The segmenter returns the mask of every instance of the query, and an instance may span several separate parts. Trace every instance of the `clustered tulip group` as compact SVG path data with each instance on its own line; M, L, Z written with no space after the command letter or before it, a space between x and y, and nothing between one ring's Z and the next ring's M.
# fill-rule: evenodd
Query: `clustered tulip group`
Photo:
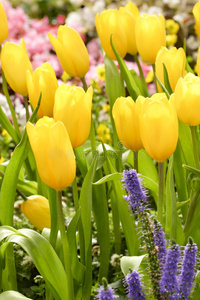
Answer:
M134 151L144 148L151 157L159 162L163 162L175 151L178 139L178 120L191 126L200 124L199 112L200 86L200 81L199 77L186 72L186 56L183 48L166 48L166 41L165 18L161 15L157 16L145 14L140 15L138 8L130 1L126 6L115 9L109 9L97 14L95 20L97 32L103 49L109 58L116 60L111 43L111 37L115 48L122 58L127 54L135 55L139 54L144 61L155 66L155 73L158 79L156 83L157 92L150 97L145 97L141 95L135 100L129 96L116 99L112 112L118 137L125 147ZM25 43L22 38L20 45L7 41L3 44L0 57L2 70L8 83L13 91L29 98L31 105L35 110L41 93L41 102L37 115L39 119L34 126L28 121L26 128L41 179L48 185L57 190L61 190L70 185L74 180L76 171L76 164L73 150L83 144L88 138L90 132L93 91L92 86L85 92L83 88L64 84L59 85L54 71L50 63L45 63L33 71L27 52ZM65 72L71 76L83 79L89 68L89 57L86 46L78 33L67 25L60 25L56 38L49 32L49 39ZM4 42L8 35L8 27L6 14L0 2L0 44ZM162 90L159 82L165 85L164 70L166 68L172 93L169 100ZM198 14L198 2L193 11L196 18ZM198 57L197 66L198 75L200 62Z

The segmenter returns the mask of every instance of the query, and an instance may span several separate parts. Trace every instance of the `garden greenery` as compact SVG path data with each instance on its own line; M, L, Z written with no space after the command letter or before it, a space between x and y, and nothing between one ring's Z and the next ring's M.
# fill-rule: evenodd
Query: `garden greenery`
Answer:
M0 199L0 300L11 299L82 300L97 299L166 299L199 299L200 288L199 283L200 213L200 138L199 134L200 116L200 60L198 55L196 66L189 64L187 53L187 41L176 47L180 25L172 19L166 21L163 15L142 13L132 1L117 9L108 8L97 14L94 19L98 36L94 42L85 43L85 36L79 31L64 23L64 18L56 18L56 26L49 24L45 18L28 22L31 36L23 36L16 42L17 35L14 29L10 30L9 4L4 0L0 5L0 52L2 87L0 113L1 149L0 174L1 178ZM196 33L199 38L200 16L200 1L193 6ZM37 53L40 47L32 47L35 36L44 38L43 53ZM96 78L91 75L95 66ZM26 15L19 9L24 21Z

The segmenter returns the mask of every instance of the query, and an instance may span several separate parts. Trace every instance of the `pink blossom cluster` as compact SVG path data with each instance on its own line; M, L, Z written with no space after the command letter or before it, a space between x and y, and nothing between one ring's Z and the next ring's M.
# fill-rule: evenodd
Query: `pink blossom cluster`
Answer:
M24 39L31 62L32 62L33 70L37 67L42 65L45 62L49 62L52 66L58 78L60 78L63 72L63 70L48 38L48 32L50 32L56 36L59 25L65 23L65 16L59 14L56 19L54 24L50 24L47 15L40 20L36 19L30 19L28 15L24 11L21 7L13 8L10 2L6 0L0 0L3 5L7 15L9 27L9 35L6 41L10 41L19 44L22 37ZM101 84L105 84L99 77L97 72L97 68L99 65L103 65L104 61L102 53L100 49L99 41L97 38L93 38L90 42L87 43L87 48L89 53L90 65L89 71L86 75L86 80L87 84L91 84L91 80L95 80ZM77 30L82 38L85 43L86 41L86 36L83 29L80 25L76 24L70 25L70 26ZM134 69L139 75L138 69L136 63L131 62L127 62L127 65L130 69ZM145 64L142 64L145 77L151 68L151 66ZM80 80L74 79L70 82L72 83L81 84Z

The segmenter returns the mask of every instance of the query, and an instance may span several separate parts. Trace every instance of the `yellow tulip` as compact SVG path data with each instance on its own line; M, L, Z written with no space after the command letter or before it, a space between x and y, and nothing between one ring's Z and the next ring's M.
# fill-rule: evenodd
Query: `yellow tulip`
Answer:
M32 68L31 63L28 56L25 43L23 39L21 39L21 41L20 45L18 45L12 42L6 42L2 48L1 53L1 65L7 81L10 86L14 92L18 93L24 96L27 95L28 91L27 92L26 75L28 69L31 73L32 72Z
M109 10L105 10L99 15L98 13L95 17L95 19L96 29L102 46L107 56L112 59L116 59L115 55L112 49L110 42L110 37L112 33L112 40L114 45L116 49L119 53L122 58L126 55L127 51L127 43L128 45L126 30L123 28L127 27L125 19L125 16L129 14L124 14L123 12L116 9L107 9Z
M200 124L200 112L199 114L200 108L200 78L191 73L187 73L184 78L180 78L177 83L174 94L174 101L178 117L180 121L191 126L195 126Z
M50 210L49 205L49 201L44 197L40 195L34 195L29 197L28 196L27 200L22 202L21 207L22 212L29 221L38 229L42 231L45 228L49 228L51 227Z
M2 2L0 2L0 45L5 41L3 40L7 39L8 33L8 22L7 18Z
M200 41L200 1L198 2L194 5L194 6L192 11L195 19L195 30L198 36L198 37Z
M166 37L165 22L165 18L161 15L158 16L154 15L143 14L138 17L136 23L135 33L136 37L136 43L138 51L143 60L148 62L151 63L155 63L156 57L159 50L160 50L161 46L166 46Z
M47 62L41 66L39 67L32 73L29 70L27 73L27 84L29 99L34 109L36 107L40 94L41 91L42 93L41 103L37 114L39 118L46 116L52 117L53 115L53 109L55 92L58 86L58 84L56 76L54 71L51 65Z
M86 92L80 87L72 86L65 84L61 84L56 91L55 96L54 108L53 113L54 119L57 121L62 121L66 128L73 148L75 148L81 145L86 141L88 137L90 132L91 122L91 110L92 104L93 90L91 86Z
M116 128L116 129L119 139L124 146L129 149L136 151L140 150L143 146L140 135L139 126L139 115L138 106L133 100L131 97L119 97L115 102L113 108L112 113Z
M175 150L177 145L178 137L178 120L174 104L170 101L169 101L164 93L156 93L150 98L146 98L139 96L136 102L140 102L141 109L139 119L140 132L143 145L147 153L154 159L159 162L165 161Z
M130 2L128 2L128 4L126 6L122 7L119 8L119 11L123 13L121 14L124 14L124 21L125 19L124 29L126 30L127 40L127 52L133 55L137 53L136 41L135 34L135 27L136 21L140 14L139 15L139 11L137 7L134 3Z
M34 155L39 175L44 183L53 188L57 190L61 190L70 185L73 181L75 177L76 171L76 164L73 149L66 129L63 123L59 121L57 122L52 118L44 117L38 120L35 126L32 123L28 122L26 126L27 131L32 150Z
M66 25L60 25L57 34L57 39L50 33L48 33L49 39L54 48L62 67L66 73L73 77L83 78L88 71L89 67L89 55L86 47L82 39L77 31L70 27Z
M178 49L174 47L170 49L168 49L165 47L161 47L156 58L155 66L156 74L162 83L164 84L163 63L164 63L167 70L168 74L169 81L172 89L174 91L177 82L180 77L184 77L185 73L186 57L185 52L183 48ZM159 85L158 83L158 88L160 92L161 90Z

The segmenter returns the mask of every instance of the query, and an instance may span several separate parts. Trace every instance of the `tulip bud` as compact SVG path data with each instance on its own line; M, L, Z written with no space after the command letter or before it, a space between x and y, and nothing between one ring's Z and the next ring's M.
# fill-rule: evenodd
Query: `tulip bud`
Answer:
M29 221L38 229L42 231L45 228L50 228L51 226L49 202L46 198L40 195L33 195L29 197L28 196L27 200L22 202L21 207L22 212Z
M197 2L194 6L192 11L195 19L195 26L194 26L197 36L198 34L199 41L200 39L200 1L198 2Z
M27 92L26 75L28 69L31 73L32 72L32 68L31 63L28 56L25 43L23 39L21 39L21 41L20 45L18 45L12 42L6 42L2 48L1 53L1 65L7 81L10 86L14 92L18 93L24 96L27 95L28 91Z
M0 1L0 46L3 43L6 38L7 40L8 32L8 22L6 14L2 3Z
M122 58L126 55L127 51L127 37L125 27L125 17L127 14L126 15L122 13L123 12L116 9L107 9L109 10L105 10L99 15L98 13L95 17L95 19L96 29L101 42L101 44L107 56L112 59L116 59L116 58L111 46L110 41L111 33L112 35L112 39L114 46L119 53Z
M131 97L120 97L115 101L112 112L114 121L115 123L116 129L119 139L124 146L129 149L136 151L140 150L143 147L140 135L139 126L139 122L138 107Z
M150 98L145 98L141 96L137 98L136 102L140 102L141 108L139 119L140 132L143 145L147 153L154 159L159 162L163 162L175 151L178 139L178 121L175 108L172 102L168 100L164 93L156 93Z
M135 36L135 27L136 21L140 14L139 15L139 11L137 7L134 3L130 2L128 2L128 4L126 6L118 8L120 9L118 10L124 14L125 25L124 23L124 29L126 30L127 40L127 52L133 55L137 53L136 41Z
M200 78L191 73L187 73L184 78L180 78L177 83L174 94L174 102L176 109L178 117L180 121L191 126L195 126L200 124L200 112L199 114L200 108Z
M34 155L38 171L41 178L44 183L53 188L57 190L61 190L65 188L70 185L73 181L75 177L76 171L76 165L75 158L72 146L66 129L63 123L59 121L57 122L52 118L44 117L38 120L35 126L32 123L28 122L26 126L27 131L32 150Z
M89 55L86 47L82 39L76 30L73 29L66 25L60 25L58 29L57 38L56 38L49 32L48 35L50 41L57 55L62 67L67 74L73 77L83 78L88 71L89 67Z
M156 58L157 54L161 47L162 46L166 46L166 37L165 22L165 18L161 15L158 16L154 15L143 14L138 17L136 23L135 33L136 37L136 43L138 51L143 60L148 62L151 63L155 63Z
M61 84L56 91L55 96L55 100L53 114L55 120L63 122L67 130L73 149L81 145L86 141L88 137L90 132L91 122L91 110L92 104L93 90L91 86L86 92L80 87L71 86L66 84Z
M174 47L170 49L168 49L165 47L161 47L156 58L155 66L156 74L162 83L164 84L164 77L163 68L164 70L163 63L164 63L167 70L168 74L169 81L172 89L174 91L177 82L180 77L184 77L185 73L186 57L185 52L183 48L178 49ZM161 89L158 83L158 88L161 93Z
M52 117L53 115L53 109L55 92L58 86L58 84L56 76L54 71L51 65L47 62L41 66L37 68L36 69L33 74L29 71L27 73L27 87L28 89L29 99L34 109L36 106L40 95L40 91L42 94L40 106L37 114L39 118L46 116Z

